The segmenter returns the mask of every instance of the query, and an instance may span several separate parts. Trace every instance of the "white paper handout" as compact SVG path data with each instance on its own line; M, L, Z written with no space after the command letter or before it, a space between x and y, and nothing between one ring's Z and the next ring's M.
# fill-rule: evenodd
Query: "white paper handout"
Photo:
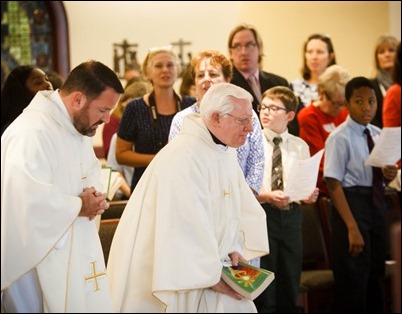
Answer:
M386 165L395 165L401 157L401 127L386 127L381 130L380 135L375 143L374 148L365 162L365 165L377 167L382 167Z
M300 160L296 159L293 163L287 179L285 188L284 189L284 194L290 197L290 202L303 200L308 198L314 190L317 184L317 180L320 162L324 152L324 149L322 149L313 156L307 159Z

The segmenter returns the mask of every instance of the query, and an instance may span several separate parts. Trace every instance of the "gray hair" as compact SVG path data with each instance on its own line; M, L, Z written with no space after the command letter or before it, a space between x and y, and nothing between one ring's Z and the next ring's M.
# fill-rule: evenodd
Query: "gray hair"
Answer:
M221 83L217 83L212 85L208 90L201 101L200 108L200 115L209 119L212 113L217 112L223 115L229 113L233 111L235 106L232 100L235 98L239 99L243 99L248 101L252 104L253 99L252 95L244 89L230 83L223 82Z
M318 89L321 89L325 93L327 97L331 98L335 94L340 93L338 94L345 95L345 87L347 83L351 77L349 73L346 69L339 65L332 65L327 68L319 77L318 85Z

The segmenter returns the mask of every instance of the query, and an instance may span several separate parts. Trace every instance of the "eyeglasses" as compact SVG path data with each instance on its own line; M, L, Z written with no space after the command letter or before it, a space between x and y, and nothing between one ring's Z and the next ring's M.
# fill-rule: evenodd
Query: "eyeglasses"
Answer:
M254 50L257 46L257 44L252 42L250 42L243 45L241 44L236 44L231 47L231 49L235 50L236 52L240 52L243 47L247 50L249 51L250 50Z
M252 117L246 118L240 118L228 113L226 114L224 114L232 117L233 117L235 122L236 123L240 125L245 126L252 123Z
M289 110L285 108L280 107L275 105L265 106L267 105L259 105L258 108L259 111L264 111L262 110L268 109L268 113L272 112L276 114L279 110L284 110L285 112L289 112Z

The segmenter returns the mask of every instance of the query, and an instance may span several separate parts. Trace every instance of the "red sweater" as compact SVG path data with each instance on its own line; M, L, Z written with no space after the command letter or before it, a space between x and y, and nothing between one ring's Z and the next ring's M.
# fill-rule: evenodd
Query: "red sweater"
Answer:
M383 122L383 127L397 127L401 126L401 86L398 84L394 84L388 89L383 102L383 110L382 114Z
M317 107L312 104L306 107L305 107L298 113L297 117L300 129L299 132L299 136L309 145L311 157L313 155L325 147L325 142L331 131L344 121L348 115L348 111L346 107L335 117L327 115ZM328 194L323 178L324 157L323 157L320 164L317 183L321 193Z
M383 121L383 127L401 127L401 85L397 84L393 84L387 91L383 101L382 117ZM398 163L398 168L402 167L400 159Z
M121 119L111 114L109 123L105 124L103 130L102 134L103 144L103 148L105 155L105 157L107 157L110 145L111 139L114 133L116 133Z

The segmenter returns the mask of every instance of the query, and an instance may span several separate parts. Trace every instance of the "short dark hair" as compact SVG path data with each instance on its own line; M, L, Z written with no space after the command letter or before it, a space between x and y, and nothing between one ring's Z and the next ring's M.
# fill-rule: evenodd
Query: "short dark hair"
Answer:
M94 99L100 95L106 88L110 87L120 94L124 93L123 87L118 77L115 72L105 65L97 61L91 60L82 63L73 69L69 75L61 88L62 92L69 94L75 91L79 91L86 95L87 98Z
M374 90L374 88L373 84L369 79L365 77L359 76L360 77L355 77L348 81L348 82L345 87L345 97L348 102L349 102L351 98L354 91L362 87L367 87L373 90Z

